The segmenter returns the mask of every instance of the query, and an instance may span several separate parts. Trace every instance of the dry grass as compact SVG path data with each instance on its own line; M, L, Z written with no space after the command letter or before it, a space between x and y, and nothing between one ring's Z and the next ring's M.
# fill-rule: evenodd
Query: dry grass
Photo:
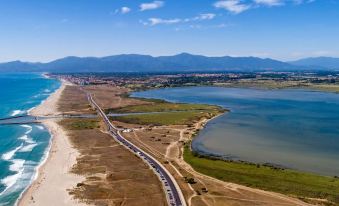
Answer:
M94 112L88 102L86 94L82 91L81 92L80 87L76 86L66 86L62 94L58 103L58 110L63 113L68 114L77 114L82 113L80 114L88 113L92 113Z
M82 129L78 127L75 129L69 129L76 125L80 122L85 120L73 119L71 120L64 120L60 123L64 128L68 129L70 139L75 148L80 152L80 156L77 160L77 164L73 168L72 172L86 177L85 181L79 184L74 188L70 192L74 197L90 204L101 205L149 205L151 206L166 205L166 201L159 181L155 175L146 164L123 147L114 141L112 137L107 134L103 133L98 129Z
M74 147L79 151L80 155L77 160L77 164L73 166L72 172L79 175L86 177L86 180L75 185L69 192L73 197L85 203L97 205L104 205L151 206L166 205L166 199L160 182L151 169L139 158L135 156L122 146L117 143L110 135L100 132L103 127L103 123L98 119L82 119L64 119L60 123L66 130ZM85 93L77 86L67 86L64 91L59 101L59 110L66 114L81 114L94 113L89 104ZM109 88L105 86L87 87L87 89L98 99L100 104L109 107L116 105L133 104L136 100L123 100L119 95L126 91L115 88Z
M89 86L85 87L85 90L91 93L93 96L95 100L99 105L101 108L106 109L118 108L133 105L147 104L147 102L135 99L124 97L129 90L125 88L115 87L113 87L109 85L96 85L94 86Z

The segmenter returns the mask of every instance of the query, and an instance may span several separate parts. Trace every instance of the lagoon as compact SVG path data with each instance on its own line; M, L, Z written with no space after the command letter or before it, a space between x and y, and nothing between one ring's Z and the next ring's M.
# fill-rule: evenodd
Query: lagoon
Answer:
M293 169L332 176L339 176L339 95L334 93L295 89L270 90L260 89L209 87L186 87L182 88L168 88L132 93L133 97L156 98L174 102L199 103L219 105L232 111L210 121L195 139L192 144L193 149L202 153L212 154L234 159L260 163L270 163Z

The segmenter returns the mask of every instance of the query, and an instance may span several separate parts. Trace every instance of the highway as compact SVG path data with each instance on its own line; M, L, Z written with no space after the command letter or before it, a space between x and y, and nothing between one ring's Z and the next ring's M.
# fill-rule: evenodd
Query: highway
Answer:
M103 119L108 129L109 134L118 142L124 146L133 153L139 157L153 169L155 173L158 177L162 184L165 192L167 201L170 206L186 206L185 200L181 190L174 178L168 171L160 162L144 151L123 137L120 132L109 120L107 116L99 106L94 100L91 94L87 93L87 97L90 103L98 112L98 113Z

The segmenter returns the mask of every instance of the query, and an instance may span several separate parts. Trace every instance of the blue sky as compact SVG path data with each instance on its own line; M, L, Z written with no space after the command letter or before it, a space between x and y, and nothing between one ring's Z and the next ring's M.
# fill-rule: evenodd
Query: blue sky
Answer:
M311 56L334 56L339 57L339 0L185 0L166 0L160 1L142 0L3 0L0 3L0 62L9 61L20 59L26 61L48 61L66 56L102 56L126 53L150 54L155 56L164 55L171 55L183 52L213 56L251 56L268 57L283 60L291 60Z

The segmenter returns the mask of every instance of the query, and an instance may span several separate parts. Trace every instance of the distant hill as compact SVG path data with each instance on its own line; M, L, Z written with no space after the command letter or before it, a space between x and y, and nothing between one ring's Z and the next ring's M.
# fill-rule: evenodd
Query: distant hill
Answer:
M324 68L332 70L339 70L339 58L327 57L316 57L314 58L309 58L301 59L296 61L288 62L289 63L293 65L300 66L311 66L315 68L317 67L320 68Z
M156 72L201 71L247 71L270 70L280 71L289 70L307 69L306 67L298 66L283 62L267 58L265 59L254 57L232 57L228 56L220 57L209 57L198 55L194 55L186 53L182 53L174 56L166 56L154 57L147 55L130 54L110 56L100 58L92 57L68 57L60 59L47 63L31 63L18 61L5 63L0 63L0 71L4 71L8 72L15 71L65 72Z
M40 69L39 69L41 64L39 63L33 63L17 61L12 61L14 62L0 63L0 71L11 72L31 71L40 71Z

